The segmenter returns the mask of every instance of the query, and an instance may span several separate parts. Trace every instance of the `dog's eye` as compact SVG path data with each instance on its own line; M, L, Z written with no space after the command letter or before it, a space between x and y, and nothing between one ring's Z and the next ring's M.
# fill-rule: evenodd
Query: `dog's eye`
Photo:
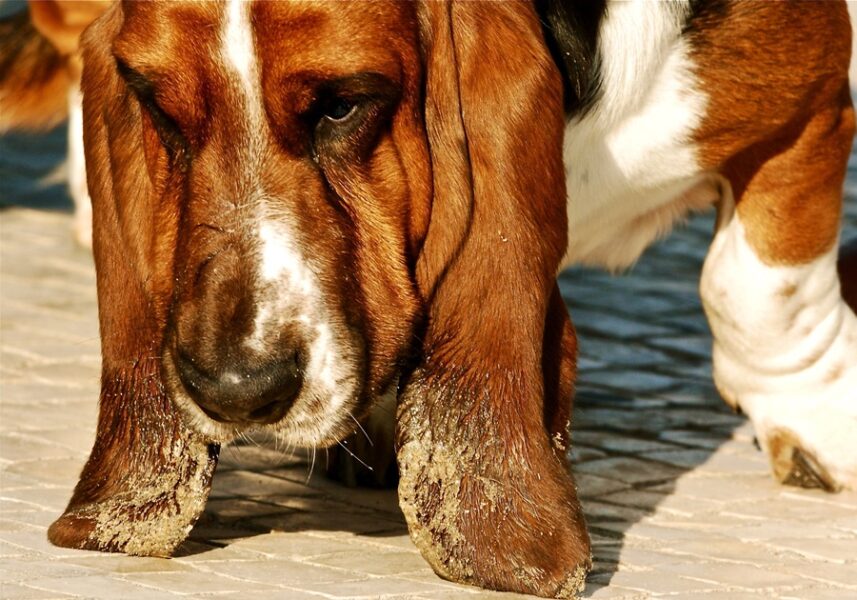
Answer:
M356 112L357 106L357 102L352 101L344 98L335 98L324 111L324 117L331 121L340 122L345 120Z
M139 73L121 61L117 61L118 68L120 73L130 88L136 95L142 107L148 114L162 143L172 155L186 155L188 150L187 141L175 120L158 105L153 84L143 75Z
M360 162L370 155L377 141L387 125L400 96L399 86L385 76L377 73L360 73L321 83L315 91L313 104L303 116L310 129L313 156L315 160L325 157L336 159L336 164L340 165L347 161Z

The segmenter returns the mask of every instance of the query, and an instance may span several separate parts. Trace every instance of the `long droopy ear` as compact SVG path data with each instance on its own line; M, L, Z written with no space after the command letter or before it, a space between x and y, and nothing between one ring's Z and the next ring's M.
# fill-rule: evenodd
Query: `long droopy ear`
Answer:
M49 540L61 546L144 555L167 556L184 540L204 507L219 448L206 442L184 427L163 388L159 358L167 308L172 291L172 236L178 217L174 195L181 189L180 175L167 167L168 158L145 119L138 102L120 77L110 48L122 25L122 7L117 4L88 30L84 40L85 68L83 79L87 176L93 204L95 255L103 361L99 416L95 444L65 513L49 528Z
M420 5L421 34L425 55L425 118L432 165L434 190L430 225L417 266L417 280L429 308L420 361L401 389L397 428L398 460L401 474L399 496L413 540L437 573L448 579L489 588L556 597L572 597L580 591L591 560L589 538L563 451L573 376L574 334L554 280L566 243L565 183L561 154L563 123L561 78L545 47L536 13L529 2L427 1Z

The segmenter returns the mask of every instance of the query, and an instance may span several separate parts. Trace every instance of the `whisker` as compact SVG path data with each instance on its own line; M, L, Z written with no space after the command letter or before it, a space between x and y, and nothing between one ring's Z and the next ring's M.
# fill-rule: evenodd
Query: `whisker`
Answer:
M374 447L374 444L368 434L364 428L357 419L356 419L351 411L347 411L348 415L352 419L363 434L370 446Z
M339 446L345 450L349 455L366 468L370 471L375 471L372 467L367 464L356 455L341 442L337 442Z
M312 449L312 458L308 476L305 482L305 485L308 485L311 479L314 469L315 462L316 456L316 449L314 446Z

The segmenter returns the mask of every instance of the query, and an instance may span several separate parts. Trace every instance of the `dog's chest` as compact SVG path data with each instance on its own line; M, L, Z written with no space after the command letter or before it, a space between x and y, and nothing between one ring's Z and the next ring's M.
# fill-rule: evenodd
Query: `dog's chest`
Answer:
M580 263L616 270L631 265L651 242L668 231L674 222L688 212L706 207L717 197L717 181L709 174L702 173L693 134L704 117L707 95L699 88L687 40L682 37L682 30L689 8L685 2L654 2L644 1L610 2L599 27L598 42L600 87L591 105L570 119L565 130L564 153L568 199L569 244L564 266Z

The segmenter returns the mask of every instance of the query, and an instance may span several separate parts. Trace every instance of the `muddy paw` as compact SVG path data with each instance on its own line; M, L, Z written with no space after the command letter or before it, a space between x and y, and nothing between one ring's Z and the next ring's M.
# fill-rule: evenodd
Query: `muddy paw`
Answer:
M162 463L146 465L154 469L128 470L126 463L113 460L109 463L102 462L104 455L95 452L85 468L80 481L66 510L48 529L48 538L53 544L64 547L147 556L168 557L186 538L205 506L217 458L218 447L192 439L173 442L169 452L158 455ZM117 468L120 464L127 469L121 475Z
M768 435L768 446L773 472L776 477L782 484L805 488L819 488L829 492L839 492L845 484L836 480L820 461L816 457L813 452L802 447L801 442L794 433L786 430L777 430Z
M571 480L558 461L540 463L531 469L521 468L522 463L491 465L491 458L469 462L467 454L442 447L427 447L416 441L411 441L398 450L401 475L399 498L413 541L436 572L445 579L496 590L531 594L553 598L576 598L583 589L586 575L591 565L590 542Z
M755 428L760 447L768 455L773 474L777 480L784 484L806 488L817 488L830 492L837 492L841 490L857 490L857 436L853 433L856 422L851 402L847 396L841 396L834 402L811 402L785 396L776 398L777 401L749 403L750 408L748 412Z

